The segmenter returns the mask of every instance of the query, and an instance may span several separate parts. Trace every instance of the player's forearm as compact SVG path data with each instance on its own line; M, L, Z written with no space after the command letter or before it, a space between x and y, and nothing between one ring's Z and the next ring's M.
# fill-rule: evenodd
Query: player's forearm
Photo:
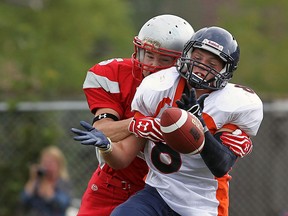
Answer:
M106 151L100 151L101 155L108 165L114 169L122 169L127 167L133 160L137 155L142 148L143 148L145 141L144 139L140 139L135 137L134 135L130 135L130 136L123 140L119 142L115 143L115 142L111 143L112 147L110 150Z
M213 174L217 177L221 177L225 175L232 167L236 161L237 157L233 152L229 150L229 148L225 146L221 143L220 138L216 139L208 130L205 134L205 144L201 154L202 157L207 166Z
M94 127L102 131L105 135L111 139L111 141L116 142L124 139L130 135L131 134L128 130L128 126L132 118L127 119L118 121L114 121L109 119L105 119L95 122L93 126Z
M121 169L125 168L129 165L129 161L131 161L126 157L120 156L125 154L123 152L121 149L117 148L117 144L119 143L112 143L112 151L110 152L108 151L104 152L100 150L101 155L107 164L112 168L118 170L116 169Z

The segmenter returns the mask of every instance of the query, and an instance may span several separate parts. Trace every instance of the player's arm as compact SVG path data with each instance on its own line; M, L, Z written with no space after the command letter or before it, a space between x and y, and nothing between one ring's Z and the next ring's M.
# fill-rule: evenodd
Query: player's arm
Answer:
M251 152L253 147L252 142L248 135L239 129L233 130L222 128L216 132L214 137L209 131L205 132L205 144L203 149L201 153L200 153L203 159L213 174L217 177L221 177L227 173L231 169L238 157L243 157Z
M121 120L119 120L120 118L119 114L114 110L109 108L101 108L96 111L95 116L93 120L93 127L94 127L101 131L114 142L122 140L130 135L130 133L128 130L128 126L132 119L132 118Z
M232 167L237 159L237 156L226 146L222 144L220 137L222 133L223 132L216 133L214 137L209 131L206 131L204 135L205 135L205 144L200 154L204 161L207 166L213 174L213 175L217 177L221 177L225 175Z
M103 158L109 166L115 169L122 169L127 167L135 158L144 146L146 141L145 139L135 137L132 133L131 135L126 138L123 140L116 143L111 142L111 149L107 151L103 151L99 150Z
M77 135L74 138L74 140L79 141L84 145L92 145L97 147L104 159L112 168L117 169L122 169L127 167L137 155L140 151L144 147L146 140L141 138L138 138L131 134L131 135L127 137L123 140L118 142L113 142L99 130L95 128L91 125L84 121L79 122L86 130L75 129L77 128L71 128L71 131Z
M83 88L90 111L94 114L93 122L91 118L92 125L98 128L105 133L106 136L110 137L111 140L116 141L121 140L130 135L128 131L128 125L131 120L126 119L124 120L121 119L124 111L122 104L118 97L114 93L114 88L120 91L119 82L117 78L119 62L124 61L121 59L112 59L105 61L101 62L95 65L88 70L83 86Z
M201 153L200 153L205 163L212 173L217 177L221 177L225 175L232 167L237 159L239 155L235 149L236 148L231 148L231 143L234 143L239 148L245 149L244 145L241 145L241 140L240 142L236 141L242 137L237 134L233 134L232 131L219 131L213 136L209 131L202 117L202 110L204 101L207 96L202 96L197 100L195 90L191 89L189 95L183 94L181 100L176 102L179 108L184 109L194 114L201 122L204 128L205 144ZM249 138L247 146L252 146L252 142ZM224 141L222 140L224 136Z
M147 139L157 142L164 142L163 138L162 133L160 129L160 118L147 117L142 115L136 115L132 118L127 119L123 120L117 120L118 116L117 112L112 109L103 108L97 111L94 119L93 126L94 127L102 131L105 135L111 139L111 141L116 142L122 140L127 137L132 133L137 137L141 137Z
M134 116L130 122L128 128L129 132L133 133L136 137L140 137L142 138L151 140L155 142L164 142L163 136L160 127L160 120L161 119L148 116L144 116L141 112L136 111Z

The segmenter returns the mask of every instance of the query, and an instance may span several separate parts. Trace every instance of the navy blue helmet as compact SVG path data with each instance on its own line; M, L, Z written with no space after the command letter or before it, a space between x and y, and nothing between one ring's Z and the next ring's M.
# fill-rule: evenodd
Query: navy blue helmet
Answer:
M185 45L181 58L178 61L178 65L177 69L181 76L187 79L188 83L195 88L216 90L224 88L233 75L233 73L237 68L239 60L240 54L240 50L237 42L233 36L226 30L222 28L218 27L206 27L197 31ZM191 54L196 48L205 50L214 54L220 58L224 63L224 67L220 72L191 58ZM198 65L199 68L201 63L208 73L205 77L201 77L194 73L193 72L193 68ZM213 74L213 79L206 80L208 74Z

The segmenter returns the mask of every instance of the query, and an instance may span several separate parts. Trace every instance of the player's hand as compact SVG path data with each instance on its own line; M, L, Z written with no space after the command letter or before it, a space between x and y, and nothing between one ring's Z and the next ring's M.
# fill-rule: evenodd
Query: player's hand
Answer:
M138 137L146 138L155 142L164 142L164 141L161 130L160 129L160 120L159 118L147 117L136 118L134 117L131 121L129 125L128 130L133 133Z
M71 130L74 134L78 135L74 137L74 140L79 141L84 145L92 145L97 147L104 151L110 148L111 143L109 139L99 130L98 130L95 128L90 124L84 121L80 121L81 126L85 128L87 130L82 130L75 128L71 128Z
M223 132L220 138L222 142L225 146L229 147L230 150L234 152L235 155L242 158L252 152L253 145L251 140L246 133L242 132L239 128L231 133L227 132Z
M205 98L210 94L205 94L200 96L198 100L197 101L196 92L194 88L191 88L191 89L188 95L185 93L183 93L181 99L176 101L176 103L178 107L191 113L197 117L198 118L202 117L202 110L204 106L204 102Z

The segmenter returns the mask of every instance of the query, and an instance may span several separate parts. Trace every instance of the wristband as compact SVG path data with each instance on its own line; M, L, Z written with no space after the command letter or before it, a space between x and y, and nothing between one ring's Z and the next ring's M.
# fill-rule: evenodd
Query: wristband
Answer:
M112 152L113 148L112 143L110 139L110 138L107 137L108 141L109 141L108 148L104 150L102 148L98 148L100 153L103 154L108 154Z
M110 113L103 113L101 114L97 115L99 116L94 117L92 124L92 125L97 121L105 118L109 118L115 120L113 121L118 121L119 120L118 117Z

